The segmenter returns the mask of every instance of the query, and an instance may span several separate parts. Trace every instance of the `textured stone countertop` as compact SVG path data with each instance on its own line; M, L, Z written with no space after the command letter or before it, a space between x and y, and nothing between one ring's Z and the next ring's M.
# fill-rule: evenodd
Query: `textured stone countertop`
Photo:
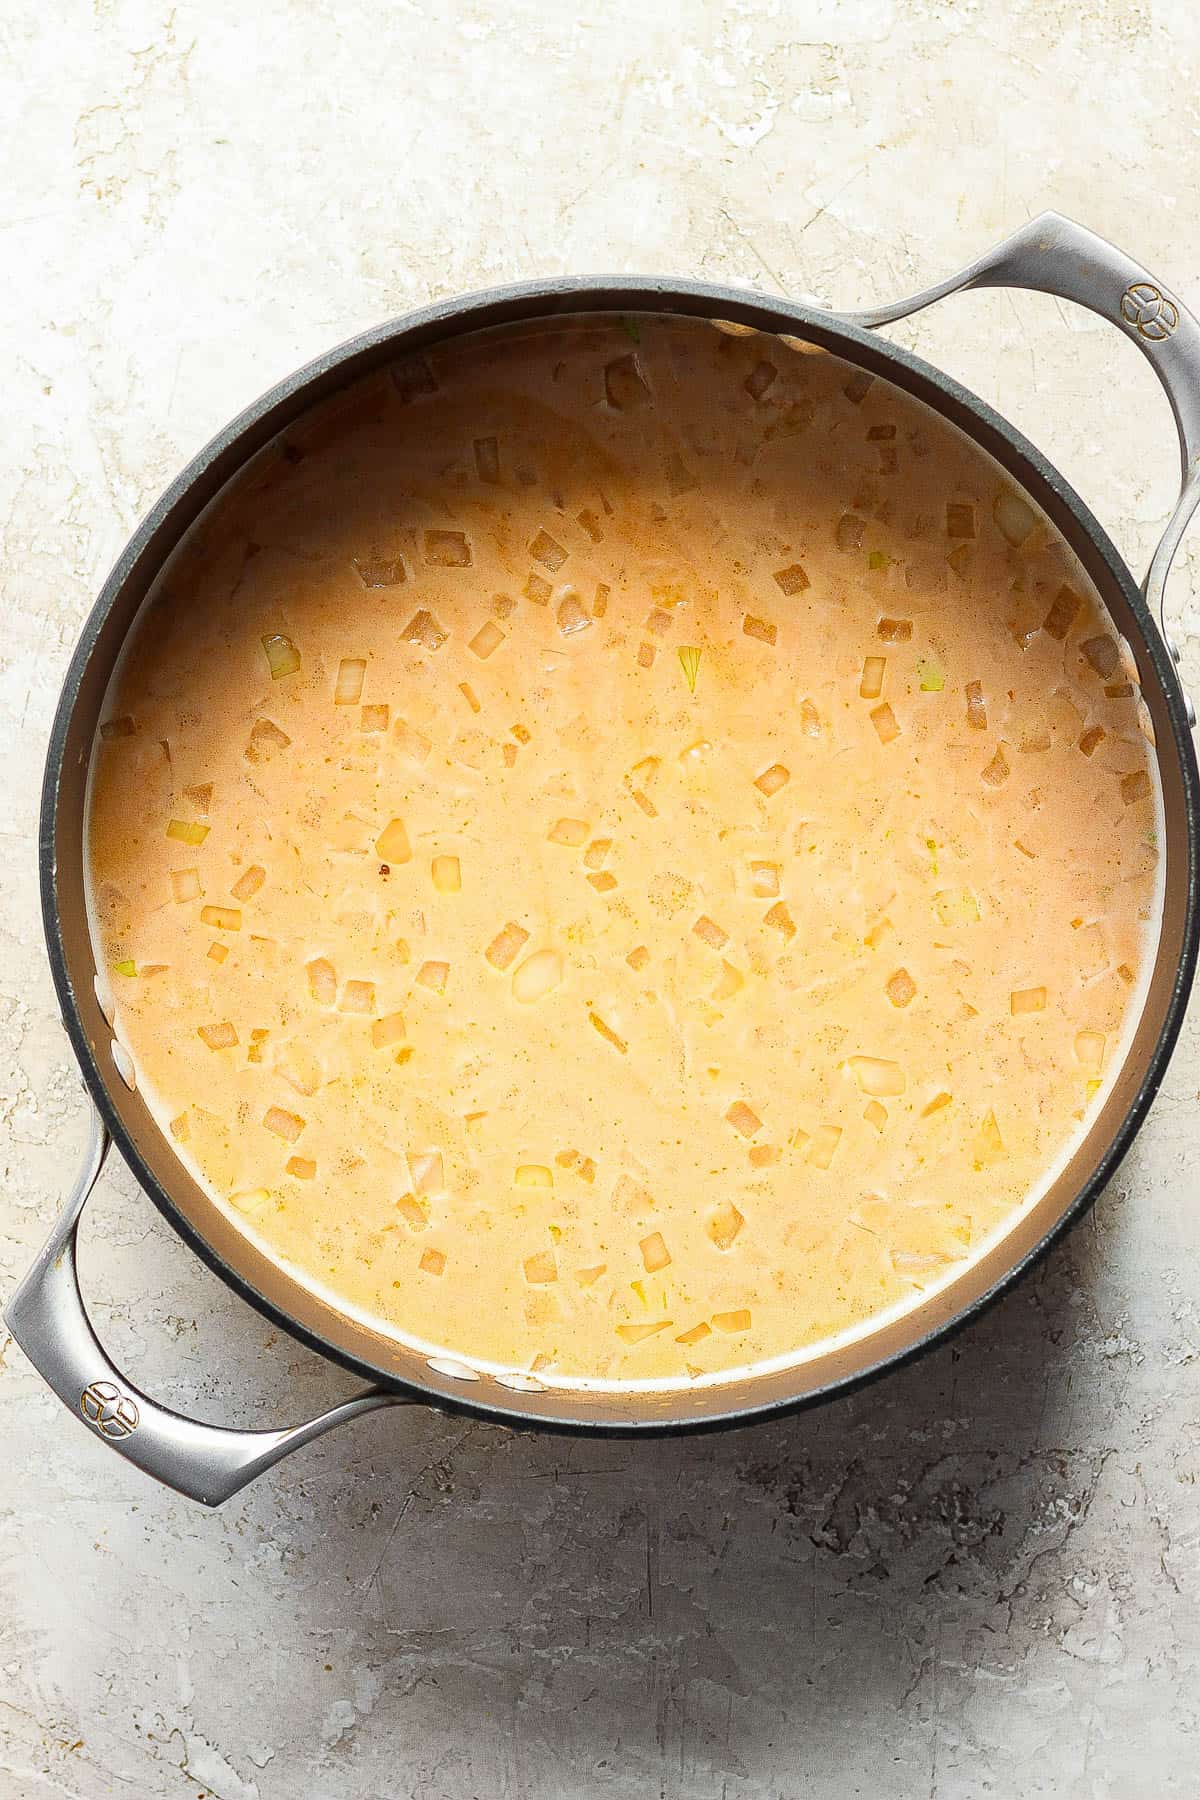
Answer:
M807 1416L717 1437L637 1445L537 1439L413 1410L377 1415L310 1448L212 1515L142 1480L67 1416L0 1332L0 1799L479 1800L1055 1797L1084 1800L1196 1795L1200 1711L1200 1267L1196 1012L1148 1125L1097 1209L1023 1287L947 1347L866 1392ZM332 342L432 297L542 272L689 271L852 307L938 278L1047 203L1089 222L1200 300L1198 15L1130 0L559 0L208 0L9 0L0 19L2 408L0 474L0 1292L7 1294L48 1228L85 1139L85 1109L43 959L35 876L36 797L46 734L70 649L101 578L147 504L203 441L254 394ZM1169 510L1177 464L1168 411L1145 364L1101 321L1043 297L990 295L953 301L896 334L1003 409L1056 459L1140 568ZM84 1222L84 1275L101 1333L145 1387L177 1406L225 1422L286 1423L350 1390L350 1380L269 1328L190 1257L120 1166L110 1166ZM1170 590L1193 692L1200 691L1199 535L1186 550Z

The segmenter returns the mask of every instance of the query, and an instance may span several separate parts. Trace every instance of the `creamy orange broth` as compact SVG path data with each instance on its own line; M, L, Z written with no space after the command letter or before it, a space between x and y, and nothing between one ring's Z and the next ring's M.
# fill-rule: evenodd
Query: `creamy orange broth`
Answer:
M1006 1224L1075 1140L1115 1061L1142 978L1156 893L1156 784L1119 643L1072 558L980 452L910 399L833 359L686 320L546 325L467 341L373 380L287 436L224 497L173 565L114 684L94 770L90 838L94 929L115 1023L144 1093L190 1169L297 1277L408 1340L545 1378L684 1379L794 1352L921 1297Z

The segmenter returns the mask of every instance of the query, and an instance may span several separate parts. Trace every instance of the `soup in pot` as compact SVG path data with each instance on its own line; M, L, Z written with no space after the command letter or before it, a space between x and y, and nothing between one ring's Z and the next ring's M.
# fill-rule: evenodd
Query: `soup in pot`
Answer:
M946 1281L1011 1222L1070 1154L1119 1061L1151 951L1157 892L1157 782L1130 659L1067 548L979 449L908 396L829 355L679 317L541 323L459 340L362 384L274 444L210 509L146 607L109 695L92 777L89 856L94 937L115 1032L148 1102L192 1174L296 1279L404 1340L481 1365L566 1381L692 1382L862 1331Z

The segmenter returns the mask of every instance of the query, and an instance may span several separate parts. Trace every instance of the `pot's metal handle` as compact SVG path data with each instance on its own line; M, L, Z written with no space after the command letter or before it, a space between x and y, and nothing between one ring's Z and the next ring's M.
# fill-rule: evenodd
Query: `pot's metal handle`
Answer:
M1180 654L1165 626L1164 598L1167 575L1185 531L1200 501L1200 324L1190 310L1144 267L1096 233L1054 212L1044 212L952 277L912 296L872 310L840 315L859 326L876 327L904 318L947 295L972 288L1015 287L1044 292L1076 302L1118 326L1146 356L1165 391L1175 419L1181 451L1182 481L1179 498L1150 564L1142 587L1148 607L1159 622L1164 642L1176 664ZM1196 722L1191 700L1184 695L1190 725Z
M337 1425L384 1405L406 1403L404 1395L371 1388L294 1428L271 1431L225 1429L188 1419L147 1398L111 1362L96 1337L82 1299L77 1276L76 1245L80 1215L103 1165L110 1141L99 1115L94 1112L88 1149L74 1189L44 1248L4 1311L5 1324L18 1344L57 1396L110 1447L150 1475L189 1498L215 1508L280 1459Z

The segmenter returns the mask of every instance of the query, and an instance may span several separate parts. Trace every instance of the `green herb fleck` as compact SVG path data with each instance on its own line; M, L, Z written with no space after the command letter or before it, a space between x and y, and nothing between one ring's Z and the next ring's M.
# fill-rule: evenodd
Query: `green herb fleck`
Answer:
M925 841L931 860L932 874L936 877L939 871L937 851L938 848L936 840L932 837L927 837Z
M882 571L890 566L892 560L885 551L873 550L868 553L868 566L873 571Z
M129 960L120 961L115 964L115 972L126 977L134 977L137 973L135 961Z
M924 692L938 692L943 690L945 685L945 678L942 672L934 665L928 662L920 661L917 666L920 690Z

